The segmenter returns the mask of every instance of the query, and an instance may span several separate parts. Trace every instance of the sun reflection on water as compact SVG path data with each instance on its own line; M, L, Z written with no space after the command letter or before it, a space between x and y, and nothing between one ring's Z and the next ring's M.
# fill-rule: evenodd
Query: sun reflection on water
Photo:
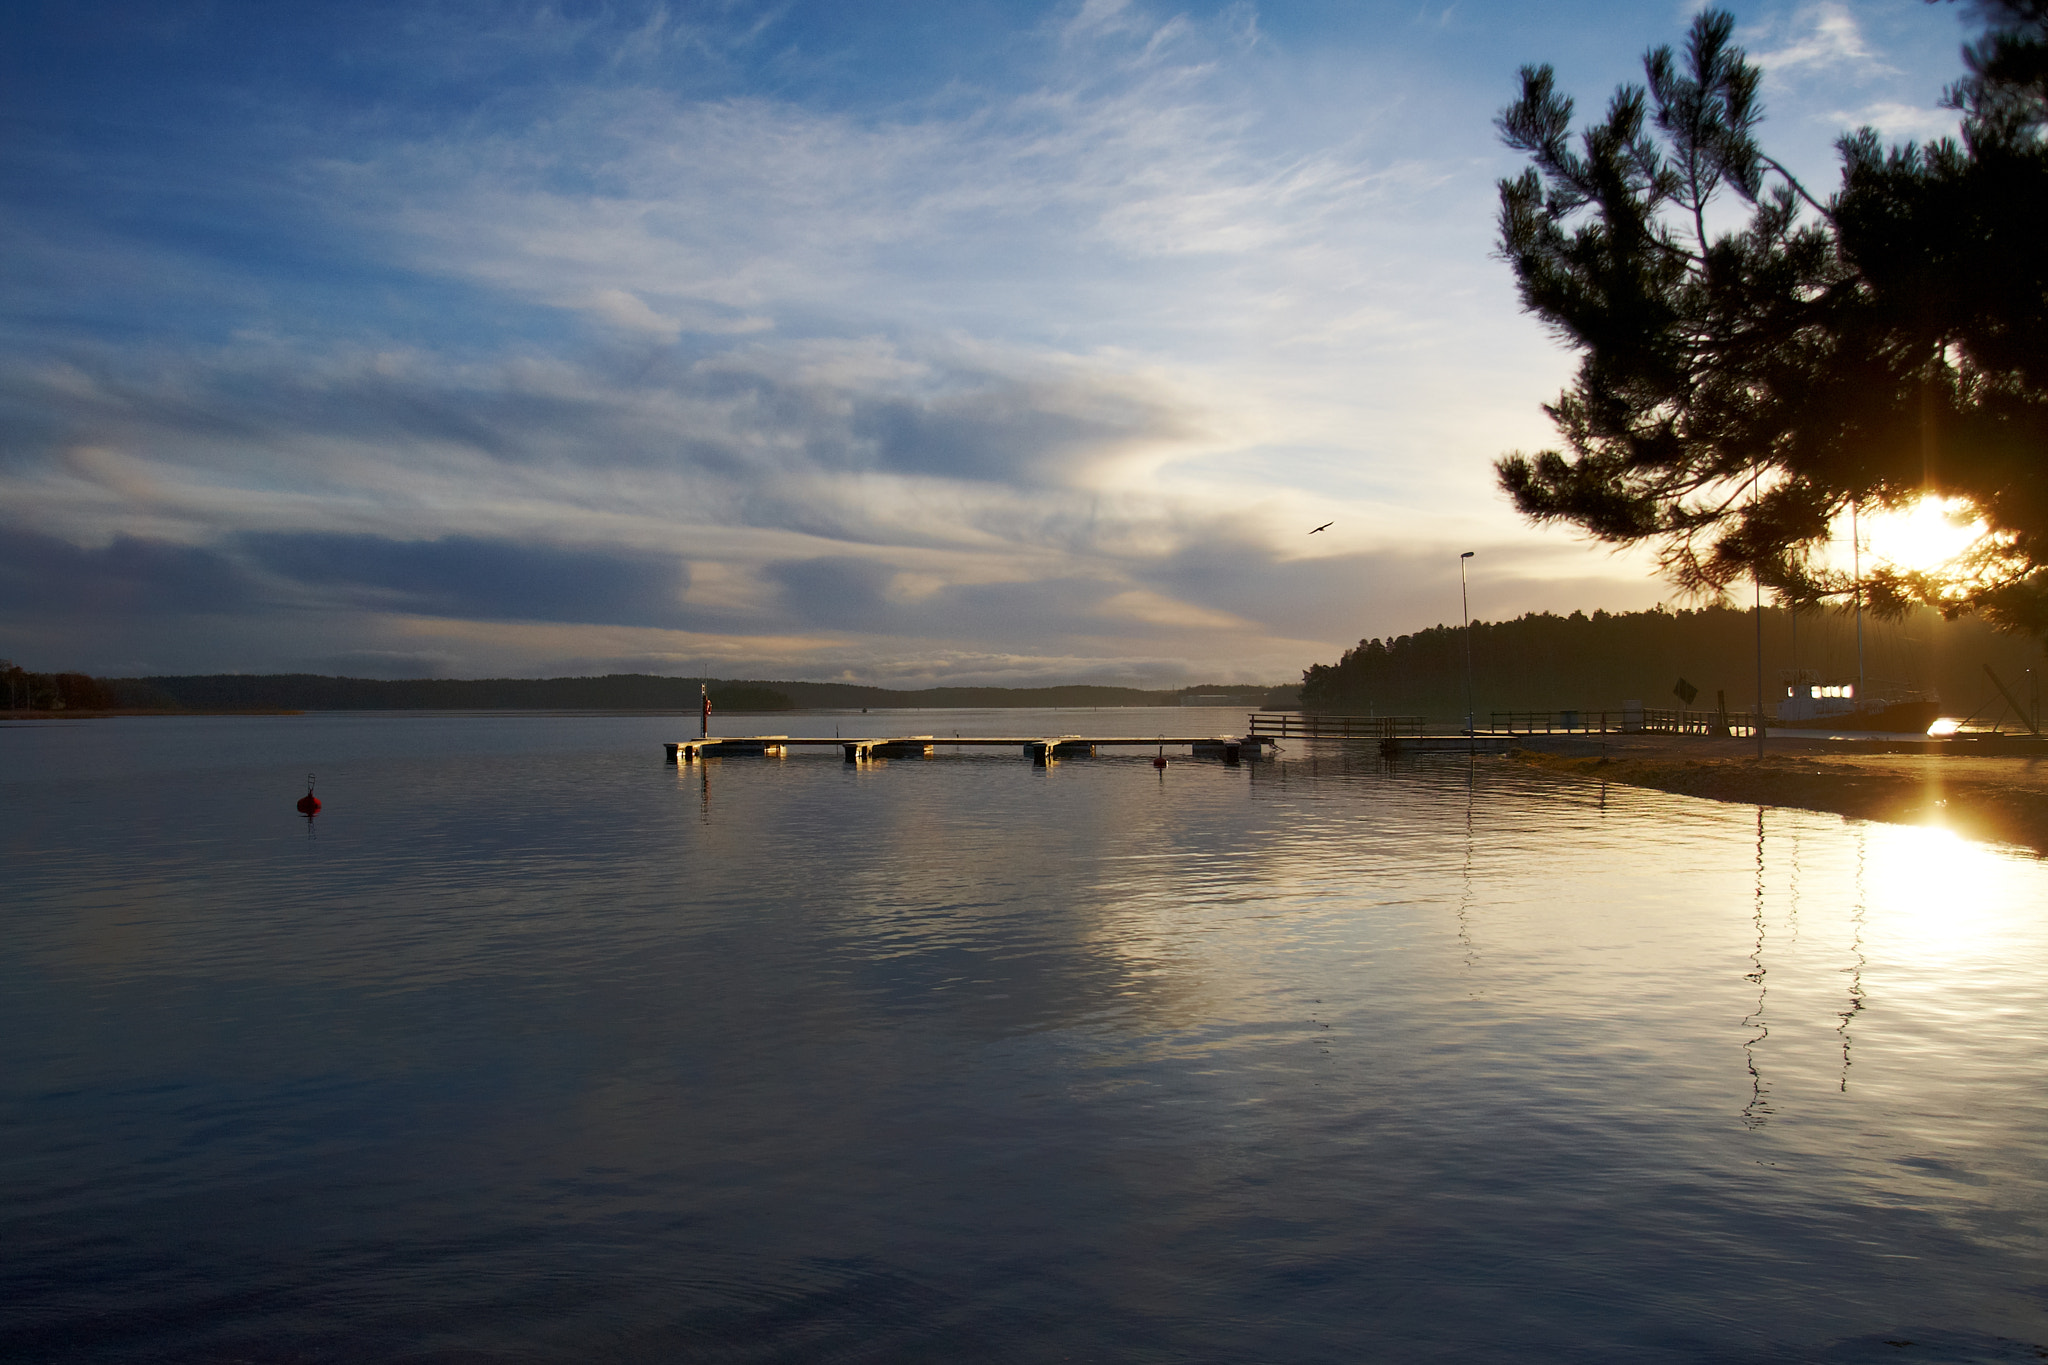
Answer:
M1939 824L1917 825L1870 824L1867 828L1867 881L1871 927L1888 939L1891 952L1924 962L1995 955L2001 942L2027 929L2038 908L2027 901L2027 885L2038 878L2029 859L2013 851L1972 841Z

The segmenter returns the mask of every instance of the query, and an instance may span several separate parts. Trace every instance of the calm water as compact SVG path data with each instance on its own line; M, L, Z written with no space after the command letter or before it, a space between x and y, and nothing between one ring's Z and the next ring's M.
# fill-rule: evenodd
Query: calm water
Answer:
M2031 1360L2048 1335L2048 863L1942 833L1567 783L1484 758L1405 762L1306 744L1244 768L1136 755L1035 768L1014 753L844 765L836 751L666 767L658 744L694 731L694 718L339 715L121 721L0 728L0 1357L33 1361L1544 1361ZM785 732L1149 732L1191 724L1195 712L930 713L774 719ZM327 808L311 827L291 810L311 769Z

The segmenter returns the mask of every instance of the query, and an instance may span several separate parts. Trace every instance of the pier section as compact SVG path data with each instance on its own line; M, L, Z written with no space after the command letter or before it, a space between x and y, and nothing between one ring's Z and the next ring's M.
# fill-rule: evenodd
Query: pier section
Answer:
M1228 765L1259 758L1277 742L1270 736L962 736L801 737L777 736L708 737L665 744L669 764L689 764L716 757L741 756L781 757L794 747L838 747L847 763L884 759L930 758L938 747L1016 749L1037 767L1065 759L1094 758L1104 748L1173 748L1191 750L1195 757L1220 759Z

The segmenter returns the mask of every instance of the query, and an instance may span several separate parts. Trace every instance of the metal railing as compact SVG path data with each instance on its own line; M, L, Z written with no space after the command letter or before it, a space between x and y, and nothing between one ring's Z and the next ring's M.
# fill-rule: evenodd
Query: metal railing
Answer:
M1640 729L1644 713L1640 710L1618 711L1595 711L1564 710L1560 711L1497 711L1490 713L1490 729L1511 734L1558 733L1617 733Z
M1730 737L1754 737L1763 721L1756 713L1652 709L1643 711L1643 731L1651 733L1684 734Z
M1312 712L1257 712L1249 717L1250 735L1277 738L1315 738L1382 739L1412 737L1426 733L1429 724L1423 716L1346 716Z
M1651 708L1616 710L1511 711L1490 713L1491 730L1513 734L1562 733L1651 733L1714 736L1755 736L1757 720L1754 713L1680 710Z
M1754 737L1760 720L1754 713L1643 708L1622 710L1492 711L1485 732L1500 735L1552 733L1640 733L1738 737ZM1462 733L1463 725L1456 721L1432 724L1423 716L1348 716L1311 712L1257 712L1249 716L1249 734L1274 738L1392 739Z

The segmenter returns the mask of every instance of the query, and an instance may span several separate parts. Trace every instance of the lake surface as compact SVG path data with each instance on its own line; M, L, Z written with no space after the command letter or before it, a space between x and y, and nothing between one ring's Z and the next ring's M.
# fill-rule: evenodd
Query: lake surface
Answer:
M1484 757L1383 762L1371 748L1300 744L1244 767L1143 753L1038 767L1008 751L845 765L836 749L667 767L659 744L695 733L695 717L384 714L123 720L0 727L0 1358L28 1361L1518 1361L2035 1360L2048 1330L2048 863L1944 833L1574 783ZM1242 712L1059 711L717 718L730 733L1138 733L1240 729ZM326 810L310 825L292 810L312 769Z

